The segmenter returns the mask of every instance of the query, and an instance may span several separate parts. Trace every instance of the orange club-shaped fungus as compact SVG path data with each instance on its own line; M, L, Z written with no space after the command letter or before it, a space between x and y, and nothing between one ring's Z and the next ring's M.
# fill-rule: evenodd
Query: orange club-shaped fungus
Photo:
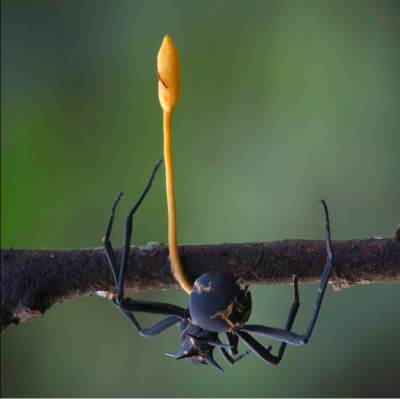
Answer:
M173 274L184 290L189 294L192 292L193 287L187 279L183 271L179 255L177 244L176 214L174 184L171 139L171 116L174 108L179 101L181 85L180 78L180 65L178 52L171 38L166 35L159 51L157 59L157 74L159 79L158 88L158 93L161 106L163 110L164 150L164 155L166 174L167 206L168 206L168 237L171 266Z

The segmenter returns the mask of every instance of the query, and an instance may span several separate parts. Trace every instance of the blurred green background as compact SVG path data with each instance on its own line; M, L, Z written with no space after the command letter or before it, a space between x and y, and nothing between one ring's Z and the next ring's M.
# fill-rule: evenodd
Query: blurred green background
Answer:
M162 115L157 96L156 56L165 33L173 38L180 54L182 71L182 96L172 119L179 243L210 243L282 240L288 238L324 239L323 213L317 201L324 197L330 206L333 240L390 236L399 220L400 78L400 1L223 1L2 1L1 246L19 248L76 248L100 246L112 201L120 189L126 193L118 211L112 243L122 244L124 216L141 191L156 160L162 156ZM227 372L176 361L163 355L178 349L178 333L175 327L152 339L142 339L110 302L98 297L81 298L50 309L42 320L8 329L1 337L1 396L66 397L104 396L185 397L295 397L400 396L399 285L370 284L335 293L329 287L312 340L305 348L288 348L283 362L277 367L265 364L253 354L231 369L216 352L216 359ZM167 219L163 168L134 222L134 245L167 241ZM255 306L250 322L283 328L292 297L291 286L251 287ZM309 322L317 285L300 286L301 309L293 330L302 334ZM186 306L189 297L182 291L138 294L134 296ZM148 327L156 318L141 315L139 319Z

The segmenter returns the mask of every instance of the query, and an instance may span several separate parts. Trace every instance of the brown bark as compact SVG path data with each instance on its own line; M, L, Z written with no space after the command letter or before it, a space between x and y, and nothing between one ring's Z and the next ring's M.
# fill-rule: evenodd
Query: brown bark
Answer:
M1 331L11 324L30 321L42 316L45 311L55 304L78 297L94 294L98 291L115 290L105 253L103 248L70 250L45 250L1 249ZM191 282L207 271L228 270L238 275L248 270L242 277L241 284L286 284L291 282L293 274L298 274L300 283L319 282L327 258L325 241L302 240L296 239L277 242L207 245L181 245L179 250L185 271ZM332 242L335 255L335 264L331 279L334 289L341 289L352 285L376 282L400 282L400 241L393 239L369 239ZM170 270L167 245L154 243L144 247L132 247L126 279L126 291L142 291L175 289L179 287ZM120 249L116 249L116 255L119 260Z

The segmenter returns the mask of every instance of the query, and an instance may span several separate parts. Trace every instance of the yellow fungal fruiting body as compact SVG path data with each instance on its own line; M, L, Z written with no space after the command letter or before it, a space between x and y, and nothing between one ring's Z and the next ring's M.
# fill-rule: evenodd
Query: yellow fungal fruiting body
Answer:
M168 238L172 271L175 277L185 291L190 294L193 288L185 276L180 260L177 244L176 221L175 199L171 142L171 117L173 109L179 100L180 94L180 66L178 53L171 38L167 35L164 39L157 58L159 83L158 87L160 104L163 110L164 122L164 153L166 173L167 202L168 210Z
M179 56L176 48L171 38L167 35L166 35L159 51L157 59L158 63L158 72L160 79L158 88L160 104L164 112L172 113L173 109L179 101L181 85L180 78L180 69Z

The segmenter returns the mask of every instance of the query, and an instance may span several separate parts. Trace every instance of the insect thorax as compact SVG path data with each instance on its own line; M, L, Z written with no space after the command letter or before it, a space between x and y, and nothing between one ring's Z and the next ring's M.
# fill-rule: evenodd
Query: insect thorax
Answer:
M212 354L215 347L200 340L217 340L219 334L206 331L190 322L189 320L183 320L178 324L180 336L179 352L179 356L188 355L193 355L185 360L195 364L205 364L208 358L212 357Z

